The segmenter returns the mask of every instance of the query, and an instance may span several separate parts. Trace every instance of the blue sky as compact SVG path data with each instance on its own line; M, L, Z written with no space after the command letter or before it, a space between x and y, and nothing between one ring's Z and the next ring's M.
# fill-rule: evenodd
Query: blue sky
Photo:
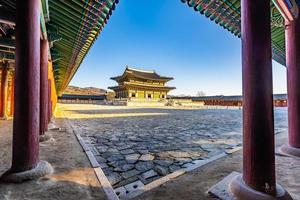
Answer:
M107 89L108 86L117 85L114 81L110 80L110 77L122 74L126 65L142 69L156 70L159 74L174 77L174 80L167 85L178 87L170 94L181 95L179 94L194 95L199 91L204 91L206 95L237 95L242 93L241 74L241 48L240 39L234 36L230 33L198 13L191 8L177 0L121 0L113 14L76 74L71 82L71 85L86 87L92 86ZM273 63L273 69L274 79L273 81L274 93L286 93L286 68L274 62Z

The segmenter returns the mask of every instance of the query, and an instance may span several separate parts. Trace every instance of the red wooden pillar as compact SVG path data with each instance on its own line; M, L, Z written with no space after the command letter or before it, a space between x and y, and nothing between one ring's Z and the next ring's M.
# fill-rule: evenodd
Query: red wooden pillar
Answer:
M36 178L52 172L51 165L44 161L39 161L39 144L40 90L40 0L19 0L16 5L16 57L15 80L15 104L14 108L15 114L13 122L13 141L12 164L11 169L4 174L1 178L2 181L11 182L21 182L27 180Z
M14 77L15 79L14 71L12 71L11 86L10 101L10 115L13 116L14 114L14 86L15 88L14 84L15 86L14 81L15 83Z
M288 102L288 124L289 140L289 144L285 145L280 148L281 152L291 155L300 157L300 19L298 18L293 21L286 24L286 49L287 71L287 80Z
M4 64L0 63L0 70L1 74L0 79L0 94L2 93L2 88L1 90L2 87L2 83L1 85L2 79L2 69L3 65ZM2 109L1 106L2 102L2 98L1 95L0 96L0 115L2 113Z
M243 168L243 177L246 184L257 190L271 194L275 194L276 183L275 178L274 128L272 78L271 44L270 13L270 0L243 0L242 17L242 38L243 82L243 100L244 104L243 117L243 131L244 135L243 144L244 153Z
M13 161L11 170L14 172L19 172L29 170L35 168L39 161L39 141L38 137L39 133L39 117L40 77L40 0L26 0L24 1L17 1L16 34L16 53L15 86L15 112L13 132Z
M46 40L41 40L41 48L40 50L41 54L40 73L41 71L40 82L40 135L42 135L47 131L48 123L48 41Z
M52 115L52 101L51 97L52 97L51 89L51 85L52 83L50 79L48 79L48 122L50 123Z
M285 199L290 199L289 195L281 188L276 189L275 168L274 128L272 78L271 41L270 0L242 0L241 10L242 20L242 64L243 86L243 175L234 179L231 183L230 188L237 199L249 200L252 199L278 199L278 197Z
M8 65L9 64L5 63L2 68L1 83L1 94L0 113L0 119L6 119L7 117L7 99L8 81Z

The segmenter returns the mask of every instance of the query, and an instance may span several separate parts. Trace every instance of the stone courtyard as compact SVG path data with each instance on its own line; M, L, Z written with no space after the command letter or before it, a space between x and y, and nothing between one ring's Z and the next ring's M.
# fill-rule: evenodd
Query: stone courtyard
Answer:
M241 132L242 112L238 109L204 109L170 108L166 107L162 108L146 108L114 106L90 105L74 105L62 104L60 106L71 123L75 131L79 133L85 143L91 150L97 161L111 184L117 191L121 191L121 188L127 188L130 184L134 183L135 187L148 184L160 178L178 170L188 168L200 162L221 154L228 153L233 149L241 146L242 138ZM285 108L275 108L275 133L285 132L287 127L287 113Z

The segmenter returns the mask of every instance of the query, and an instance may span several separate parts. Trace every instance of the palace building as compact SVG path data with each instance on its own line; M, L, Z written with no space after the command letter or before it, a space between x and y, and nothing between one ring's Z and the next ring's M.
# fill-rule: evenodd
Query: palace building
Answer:
M141 98L150 99L165 99L169 91L175 89L175 87L169 87L164 85L169 81L174 79L171 77L167 77L161 76L154 71L143 70L130 68L131 67L126 67L125 72L120 76L110 78L118 83L118 86L110 87L108 88L116 92L116 98L136 98L143 99Z

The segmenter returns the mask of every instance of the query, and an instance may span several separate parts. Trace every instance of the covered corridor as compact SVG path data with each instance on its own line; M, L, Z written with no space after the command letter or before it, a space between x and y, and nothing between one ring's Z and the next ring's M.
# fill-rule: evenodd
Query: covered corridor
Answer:
M57 95L61 95L78 69L84 58L116 7L118 0L92 0L86 1L74 0L70 1L42 0L0 0L0 66L1 70L0 117L6 119L13 115L13 131L11 166L1 177L1 182L22 182L43 177L53 173L53 167L50 162L41 160L39 154L40 143L38 138L46 132L56 106ZM273 99L272 76L272 58L287 67L288 86L288 141L279 148L280 153L297 159L300 155L300 34L299 0L232 0L228 1L218 0L205 1L199 0L181 0L185 3L242 39L243 102L243 168L242 173L231 180L228 186L231 193L238 199L292 199L287 188L280 186L281 182L276 178Z

